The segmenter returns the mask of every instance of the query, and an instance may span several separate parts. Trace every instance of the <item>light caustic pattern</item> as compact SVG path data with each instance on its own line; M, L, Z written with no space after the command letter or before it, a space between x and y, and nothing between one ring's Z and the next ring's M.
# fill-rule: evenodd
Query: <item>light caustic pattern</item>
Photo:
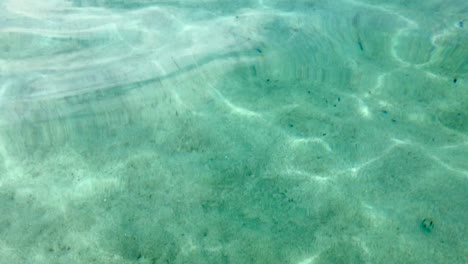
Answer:
M387 1L235 1L132 1L19 1L0 1L0 185L5 213L0 216L1 223L11 223L9 230L31 230L30 240L18 241L14 233L0 229L0 256L14 263L61 258L64 262L73 259L114 263L131 263L135 261L209 263L276 263L336 263L351 259L361 263L460 262L457 258L466 247L464 221L467 217L465 193L468 177L467 46L466 16L457 5L428 0L419 6L403 6ZM430 235L421 232L419 224L427 216L436 222Z

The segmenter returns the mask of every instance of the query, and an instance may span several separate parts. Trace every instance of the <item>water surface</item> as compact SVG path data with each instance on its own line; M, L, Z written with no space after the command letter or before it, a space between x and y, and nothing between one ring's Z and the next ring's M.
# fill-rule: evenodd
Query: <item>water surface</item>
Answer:
M467 31L468 5L463 1L417 1L413 3L371 0L307 1L203 1L147 0L125 1L64 1L0 0L0 263L443 263L467 263L468 177L468 35Z

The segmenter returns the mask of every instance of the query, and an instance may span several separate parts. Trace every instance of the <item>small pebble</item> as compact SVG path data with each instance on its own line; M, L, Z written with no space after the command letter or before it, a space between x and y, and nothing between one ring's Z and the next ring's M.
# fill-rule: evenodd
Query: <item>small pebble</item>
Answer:
M425 218L421 223L421 229L427 233L431 233L434 227L434 223L432 219L430 218Z

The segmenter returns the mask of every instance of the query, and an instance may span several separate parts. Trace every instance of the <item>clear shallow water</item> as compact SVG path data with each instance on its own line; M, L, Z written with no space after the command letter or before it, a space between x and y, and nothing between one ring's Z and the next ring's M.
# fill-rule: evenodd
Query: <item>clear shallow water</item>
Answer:
M466 4L461 1L435 1L404 5L394 1L237 1L230 3L209 1L46 1L0 1L0 263L467 263L468 106Z

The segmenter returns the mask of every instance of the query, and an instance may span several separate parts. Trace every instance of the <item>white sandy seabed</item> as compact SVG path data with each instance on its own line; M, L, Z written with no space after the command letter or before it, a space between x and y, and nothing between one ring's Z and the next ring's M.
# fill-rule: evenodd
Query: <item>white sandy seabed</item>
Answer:
M383 1L373 0L351 1L172 1L122 1L86 0L63 1L1 0L0 5L0 263L282 263L305 264L328 263L468 263L467 221L468 217L468 44L468 6L465 1Z

